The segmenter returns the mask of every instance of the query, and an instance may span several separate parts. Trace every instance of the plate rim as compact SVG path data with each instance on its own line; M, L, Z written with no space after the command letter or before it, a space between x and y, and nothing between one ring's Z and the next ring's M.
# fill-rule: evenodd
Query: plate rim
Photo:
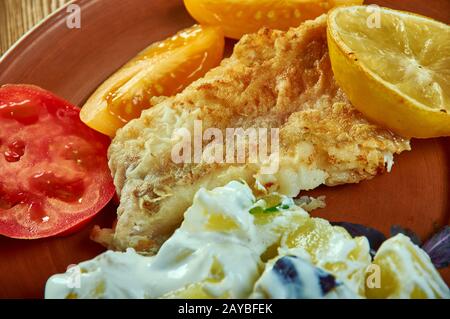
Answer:
M35 33L40 33L44 29L52 26L55 22L55 20L60 20L62 15L66 14L67 7L72 4L77 4L81 6L88 6L93 3L95 3L95 0L71 0L46 17L36 25L29 30L16 41L0 58L0 69L8 69L10 64L15 58L20 57L21 53L20 51L18 54L14 51L18 50L22 50L22 46L26 46L30 41L34 41L39 35L35 37ZM442 137L442 143L448 148L446 152L449 167L448 172L450 179L450 137ZM447 224L450 224L450 209L446 215ZM450 187L448 194L450 197Z

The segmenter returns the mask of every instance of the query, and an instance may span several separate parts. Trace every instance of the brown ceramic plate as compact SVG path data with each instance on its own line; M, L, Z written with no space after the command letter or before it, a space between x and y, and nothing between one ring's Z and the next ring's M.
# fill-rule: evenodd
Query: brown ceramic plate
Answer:
M52 91L77 105L81 105L100 83L125 62L150 43L164 38L193 23L184 8L181 0L80 0L74 2L81 6L81 29L70 29L66 27L67 10L63 8L50 17L20 40L0 61L0 84L13 83L26 83L35 84ZM327 208L316 212L315 214L334 221L347 221L369 225L388 233L391 225L395 224L410 228L425 239L438 228L450 223L450 139L413 140L413 151L397 157L393 172L356 185L348 185L332 188L320 188L311 193L327 196ZM27 241L14 240L0 236L0 297L6 298L19 297L42 297L46 280L52 274L65 271L68 265L92 258L101 252L102 248L89 240L89 232L94 224L109 226L115 214L114 204L110 204L95 220L81 231L69 237ZM372 1L388 7L420 13L448 23L450 19L450 2L446 0L399 0L383 1ZM442 272L448 284L450 281L450 273L448 269Z

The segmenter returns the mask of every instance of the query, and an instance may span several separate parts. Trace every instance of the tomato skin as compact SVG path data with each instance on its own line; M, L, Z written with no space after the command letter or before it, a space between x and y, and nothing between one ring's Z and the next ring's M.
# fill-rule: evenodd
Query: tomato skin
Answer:
M80 121L79 116L80 110L66 101L45 90L33 85L5 85L0 88L0 235L21 239L34 239L55 236L67 235L79 229L91 220L114 196L115 190L107 163L107 149L110 143L109 138L89 128Z
M80 114L81 120L90 127L111 137L115 136L117 130L133 119L138 118L143 110L152 107L151 97L171 96L180 92L191 83L204 75L208 71L219 64L223 57L225 40L221 28L208 26L195 25L189 28L180 31L173 36L159 42L153 43L128 62L112 75L102 84L97 89L86 102Z

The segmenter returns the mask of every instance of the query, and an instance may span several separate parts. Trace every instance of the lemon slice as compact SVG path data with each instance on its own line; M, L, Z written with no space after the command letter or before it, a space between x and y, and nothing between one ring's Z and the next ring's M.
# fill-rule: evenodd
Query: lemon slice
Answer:
M371 120L405 137L425 138L450 135L450 26L425 17L405 12L378 7L362 6L351 6L334 8L328 16L328 44L333 71L337 82L345 92L354 106Z
M366 288L366 294L368 298L412 298L416 299L433 298L450 298L450 291L431 262L429 256L417 246L413 244L409 238L402 234L398 235L384 242L375 256L373 264L379 267L380 279L378 287L371 287Z

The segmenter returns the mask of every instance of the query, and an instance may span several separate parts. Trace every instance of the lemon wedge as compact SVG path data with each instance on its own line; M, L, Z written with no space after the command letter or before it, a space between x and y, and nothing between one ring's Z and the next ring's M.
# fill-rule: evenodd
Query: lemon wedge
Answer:
M347 95L354 106L369 119L405 137L425 138L450 135L450 26L419 15L380 7L368 6L335 7L328 15L328 45L333 71L337 82Z

